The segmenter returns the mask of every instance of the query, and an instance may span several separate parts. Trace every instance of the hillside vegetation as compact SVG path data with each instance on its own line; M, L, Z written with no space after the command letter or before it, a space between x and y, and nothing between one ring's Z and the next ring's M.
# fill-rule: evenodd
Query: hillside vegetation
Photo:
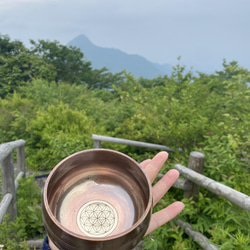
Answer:
M185 67L178 65L174 67L171 75L153 79L135 78L125 71L114 75L105 69L99 70L92 69L91 62L85 61L82 52L74 47L67 47L55 42L41 40L37 42L31 40L31 48L26 48L20 41L11 41L9 36L0 36L0 143L21 139L26 140L26 164L30 169L49 171L61 160L72 153L94 147L90 135L97 134L154 143L166 145L176 150L170 154L169 159L162 172L165 172L177 163L187 166L190 151L199 151L206 154L204 174L205 175L250 196L250 88L250 71L239 66L237 62L223 62L224 69L209 75L200 73L195 77L191 72L186 73ZM194 205L192 200L183 200L186 206L179 218L192 224L194 229L201 232L222 249L250 249L250 213L246 212L227 201L201 188L199 201ZM172 222L157 230L145 240L145 249L201 249ZM139 161L154 155L157 151L116 144L103 143L103 147L114 149L129 155ZM184 192L172 188L155 210L157 210L175 200L181 200ZM33 227L32 234L16 226L11 230L18 230L20 238L28 238L36 233ZM0 226L0 239L1 244L8 231L5 224ZM34 218L38 226L38 232L41 233L40 215ZM31 218L28 223L33 223ZM176 149L182 149L181 153Z

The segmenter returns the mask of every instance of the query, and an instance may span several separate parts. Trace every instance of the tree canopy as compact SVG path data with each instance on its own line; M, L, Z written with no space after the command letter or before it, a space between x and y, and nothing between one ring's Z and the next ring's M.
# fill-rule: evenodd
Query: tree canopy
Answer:
M8 93L12 93L19 86L25 85L34 79L43 79L49 81L62 82L66 82L70 84L86 84L88 88L95 89L110 88L119 81L123 79L122 73L112 74L106 68L98 69L92 69L91 62L85 60L84 55L79 48L62 45L57 41L53 41L37 40L39 41L30 40L31 46L30 48L26 48L23 43L17 40L13 41L6 35L0 35L0 96L3 97Z

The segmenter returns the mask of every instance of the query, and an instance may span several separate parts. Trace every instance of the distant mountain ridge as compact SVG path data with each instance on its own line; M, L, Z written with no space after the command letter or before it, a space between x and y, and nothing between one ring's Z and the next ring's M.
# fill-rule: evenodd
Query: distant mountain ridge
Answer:
M79 36L70 41L66 46L75 46L79 48L84 54L84 56L87 60L92 62L93 68L98 69L105 67L111 72L116 73L126 70L126 72L131 74L136 77L142 77L150 79L168 74L171 74L172 66L167 64L162 65L160 64L153 63L149 61L143 57L138 55L131 55L121 51L122 50L111 48L105 48L94 45L85 35L79 35Z

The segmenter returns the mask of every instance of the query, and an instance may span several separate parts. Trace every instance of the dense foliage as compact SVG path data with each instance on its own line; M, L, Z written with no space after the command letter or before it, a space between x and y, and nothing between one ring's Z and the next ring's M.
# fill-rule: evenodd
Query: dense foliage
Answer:
M41 190L37 188L36 184L34 181L34 176L30 176L19 180L19 187L17 190L17 219L12 222L8 222L8 216L6 215L4 221L0 225L0 242L4 245L4 249L12 250L23 249L29 249L25 240L31 237L36 238L40 238L44 237L45 232L42 220L41 205Z
M174 149L175 153L170 154L168 162L162 171L165 172L178 162L187 166L190 151L200 151L206 155L204 175L216 180L250 196L250 185L249 181L250 171L250 71L238 66L237 62L223 62L224 69L210 75L199 73L195 76L190 72L186 73L185 67L177 65L170 76L163 76L152 80L144 79L135 79L132 75L124 73L113 75L106 70L92 70L90 62L83 61L83 54L76 48L68 48L56 42L43 41L31 42L32 46L29 50L20 42L11 40L6 36L0 36L0 143L20 139L26 140L26 152L27 166L34 170L50 170L61 160L74 152L93 147L93 142L90 137L92 133L166 145ZM194 229L201 232L222 249L250 249L250 214L205 190L201 188L199 202L195 203L191 200L183 200L186 206L179 218L192 224ZM157 230L145 240L145 249L201 249L172 222ZM139 161L154 155L157 151L107 143L103 143L103 147L111 148L126 153ZM184 192L172 188L168 194L157 206L157 210L173 201L182 199ZM26 229L25 238L30 237L34 233L32 228Z

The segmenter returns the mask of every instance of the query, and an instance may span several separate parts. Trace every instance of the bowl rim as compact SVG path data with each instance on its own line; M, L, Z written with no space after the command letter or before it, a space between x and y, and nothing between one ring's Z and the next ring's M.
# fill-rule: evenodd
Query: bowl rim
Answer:
M70 155L65 158L56 165L51 171L49 175L46 180L43 192L43 209L45 210L49 217L53 222L60 230L65 232L73 237L83 240L92 241L107 241L116 239L124 236L128 234L134 230L145 220L148 215L149 212L152 213L153 200L152 187L150 180L146 173L139 163L129 156L125 154L115 150L102 148L97 148L99 149L88 149L77 152ZM146 180L148 184L149 192L148 203L143 213L139 219L128 229L122 232L123 233L116 234L112 236L98 237L93 237L89 236L81 235L70 230L65 227L57 220L55 216L52 212L49 205L47 196L48 188L49 183L52 177L60 166L69 159L77 155L84 153L92 152L93 151L104 151L118 154L121 156L126 158L134 163L142 173Z

